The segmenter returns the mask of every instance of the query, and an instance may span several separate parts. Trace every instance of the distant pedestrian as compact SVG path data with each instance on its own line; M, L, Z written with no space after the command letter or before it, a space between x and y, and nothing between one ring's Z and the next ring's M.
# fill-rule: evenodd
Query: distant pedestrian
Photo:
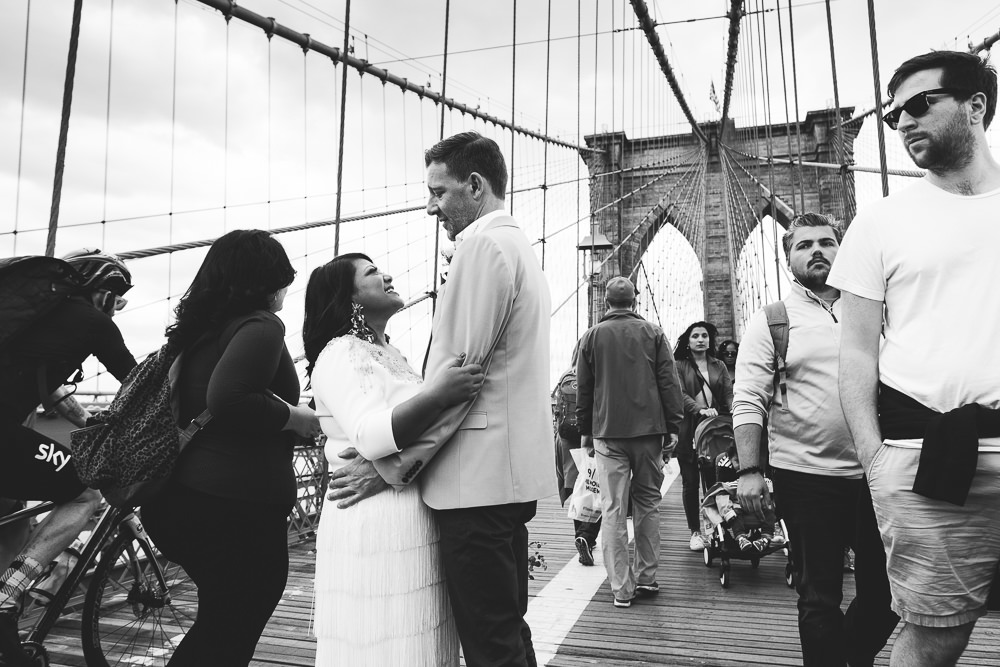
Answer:
M652 595L659 591L656 575L660 549L659 520L660 489L663 479L662 465L675 447L682 417L682 401L670 345L660 327L645 320L633 311L636 290L628 278L616 277L608 281L606 288L607 312L599 323L585 332L579 343L578 374L578 411L582 446L595 452L602 502L602 553L616 607L629 607L636 594ZM635 534L635 560L630 563L626 517L630 480Z
M735 375L736 365L739 347L739 343L734 340L725 340L719 344L717 356L726 366L732 380L735 381Z
M839 248L842 229L831 217L807 212L792 219L782 241L794 282L784 299L755 313L743 336L734 393L734 427L741 468L737 492L741 507L764 517L771 502L762 471L766 451L761 449L761 432L766 420L771 473L778 509L786 523L797 580L799 633L804 667L869 665L889 638L898 619L891 611L883 554L869 497L839 402L837 357L841 315L840 292L827 284L827 276ZM856 595L846 613L842 613L844 556L846 546L853 544L856 552ZM786 351L780 352L782 335L775 336L769 325L768 309L784 311Z
M576 366L579 348L575 345L572 357L572 366L562 374L557 382L552 394L556 466L556 471L560 500L563 505L572 494L578 478L579 471L573 457L572 452L581 448L581 437L576 409L578 392ZM586 566L594 566L593 551L600 528L601 522L599 517L595 523L574 519L574 545L578 552L579 563Z
M865 467L887 556L893 606L905 623L892 649L892 665L954 665L963 653L978 618L986 613L986 602L1000 557L1000 348L995 340L1000 330L1000 261L1000 168L985 133L995 114L998 78L993 67L970 53L938 51L911 58L898 67L887 87L891 104L883 120L897 132L915 165L927 170L927 176L858 211L828 279L844 293L840 383L842 403L861 462Z
M689 550L701 552L705 547L700 520L700 486L697 457L695 450L694 433L698 423L704 419L731 413L732 399L732 380L724 363L715 357L717 330L713 324L702 321L690 324L677 340L674 356L677 362L677 371L683 395L684 416L677 449L675 453L680 469L682 484L682 499L688 528L691 532Z

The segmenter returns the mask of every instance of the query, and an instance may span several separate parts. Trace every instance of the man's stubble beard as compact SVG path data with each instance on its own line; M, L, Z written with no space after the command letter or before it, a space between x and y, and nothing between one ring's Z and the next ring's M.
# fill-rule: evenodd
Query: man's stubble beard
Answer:
M956 113L941 133L936 136L927 136L928 148L918 157L912 153L909 146L904 146L912 161L919 167L940 175L961 169L971 163L975 154L975 137L961 114Z

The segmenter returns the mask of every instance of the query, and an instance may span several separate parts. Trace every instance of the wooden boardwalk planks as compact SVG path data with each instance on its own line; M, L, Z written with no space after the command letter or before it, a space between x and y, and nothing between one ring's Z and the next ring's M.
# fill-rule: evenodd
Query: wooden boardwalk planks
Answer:
M733 561L729 589L720 588L717 567L705 568L701 555L688 551L678 480L665 496L661 514L661 560L658 577L662 591L655 598L639 601L628 609L615 609L606 581L592 597L548 664L557 667L661 665L708 665L724 667L750 665L791 666L800 664L795 593L784 584L784 559L780 552L764 559L755 571L748 562ZM311 620L313 552L311 540L292 546L292 565L285 596L268 625L252 664L256 666L312 666L315 645L309 634ZM544 556L548 569L536 570L529 589L533 598L555 593L544 589L563 567L582 568L576 561L571 522L554 496L539 503L539 512L531 524L531 539L543 544L538 550ZM1000 616L993 614L980 621L961 665L1000 665ZM81 666L78 618L67 617L47 644L55 666ZM845 601L853 597L853 578L845 574ZM888 665L888 650L882 652L876 665Z

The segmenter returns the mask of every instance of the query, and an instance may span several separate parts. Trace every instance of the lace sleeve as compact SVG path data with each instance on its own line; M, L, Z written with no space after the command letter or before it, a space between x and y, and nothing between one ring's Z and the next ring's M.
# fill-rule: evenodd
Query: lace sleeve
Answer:
M330 410L330 415L338 424L350 442L365 459L373 460L399 452L392 433L392 407L387 398L386 383L392 381L385 368L376 362L369 349L370 345L350 336L333 340L318 358L312 376L313 394Z

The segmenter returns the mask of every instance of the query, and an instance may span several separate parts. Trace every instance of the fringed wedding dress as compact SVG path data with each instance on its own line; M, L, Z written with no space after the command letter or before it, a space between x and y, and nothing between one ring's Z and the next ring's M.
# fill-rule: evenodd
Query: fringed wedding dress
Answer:
M317 666L384 667L454 667L458 665L458 642L438 550L438 531L430 510L422 502L416 485L399 492L389 489L346 509L338 509L335 502L325 502L317 537L315 593L316 605ZM349 334L332 340L318 357L311 379L317 412L327 439L325 451L332 470L347 463L336 455L353 446L369 461L397 452L391 426L392 408L419 392L421 379L402 358Z

